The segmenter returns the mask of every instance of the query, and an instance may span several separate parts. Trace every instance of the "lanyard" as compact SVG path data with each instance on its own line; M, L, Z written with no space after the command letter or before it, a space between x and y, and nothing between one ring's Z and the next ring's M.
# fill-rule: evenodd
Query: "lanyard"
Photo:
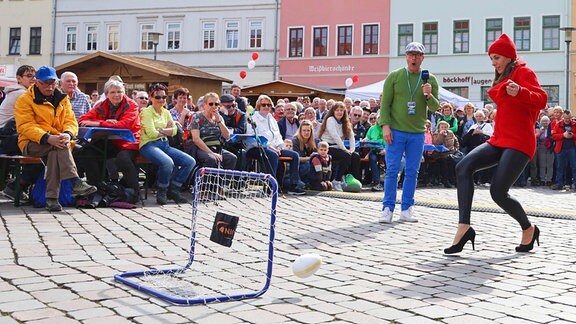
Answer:
M410 97L410 101L414 101L413 98L413 97L417 90L421 80L421 73L419 74L418 81L414 89L412 89L410 82L410 75L407 68L405 68L407 76L407 80L409 91Z

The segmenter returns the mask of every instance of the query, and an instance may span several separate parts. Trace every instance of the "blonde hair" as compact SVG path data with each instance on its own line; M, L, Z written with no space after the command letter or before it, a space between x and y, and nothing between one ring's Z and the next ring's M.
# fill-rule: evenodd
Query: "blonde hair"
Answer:
M318 148L330 149L329 148L329 144L325 141L320 141L318 144Z

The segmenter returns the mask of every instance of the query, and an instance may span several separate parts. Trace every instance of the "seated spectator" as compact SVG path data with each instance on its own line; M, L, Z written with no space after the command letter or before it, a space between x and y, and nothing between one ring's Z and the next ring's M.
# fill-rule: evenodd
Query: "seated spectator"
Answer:
M436 156L437 163L441 173L442 181L445 188L452 188L451 180L455 178L455 165L449 155L459 150L459 143L454 133L449 128L449 124L444 121L438 122L438 130L433 135L433 145L444 145L448 150L447 152L443 152Z
M449 124L449 128L448 129L453 132L455 135L458 129L458 123L457 119L453 114L454 110L453 105L449 102L444 102L440 104L440 109L439 109L442 115L441 120L445 121Z
M284 109L285 104L279 104L275 106L275 108L273 112L274 113L273 116L274 118L277 122L283 118L285 114Z
M54 67L42 66L36 73L37 82L18 98L15 104L15 120L19 135L19 147L24 155L44 158L46 170L45 174L46 184L46 210L51 211L61 211L62 207L58 200L61 180L72 179L73 185L72 196L85 196L94 193L97 189L79 178L76 170L76 166L71 151L71 139L77 136L78 126L68 96L56 88L58 79Z
M471 126L467 133L463 134L460 144L460 150L465 153L471 152L473 149L487 141L493 133L494 130L492 124L486 122L485 114L483 110L477 110L474 115L476 122ZM487 186L491 183L492 175L494 168L490 168L479 171L473 176L476 184Z
M79 118L79 125L85 127L99 127L123 129L129 129L137 140L133 143L120 139L109 140L112 145L108 145L103 141L94 140L75 153L75 157L78 164L85 172L88 182L93 185L109 180L118 181L118 173L109 171L109 179L102 179L104 161L102 152L107 149L106 158L113 158L116 169L123 174L122 180L125 187L133 189L135 194L139 192L138 169L134 161L139 152L140 126L138 104L125 94L124 84L115 80L110 80L105 83L104 88L105 99L96 103L93 108Z
M458 131L456 135L461 139L465 134L467 134L471 126L477 122L475 117L476 107L470 101L464 105L463 110L464 113L462 117L458 118Z
M551 189L558 190L564 189L564 185L569 186L571 180L567 172L566 172L569 166L572 172L572 176L576 179L576 138L573 133L576 131L576 121L572 119L571 112L567 109L562 114L562 120L556 123L554 130L552 134L555 144L554 152L557 154L556 185Z
M316 151L316 140L314 135L313 122L309 120L304 120L300 125L297 133L292 140L293 144L293 150L299 154L299 160L300 164L299 168L300 179L307 182L308 175L310 171L310 163L309 163L311 155ZM309 107L306 110L314 108Z
M135 100L138 105L138 112L141 112L141 110L147 107L148 107L149 103L148 93L147 95L146 91L138 91L136 95L136 99Z
M337 102L332 106L322 123L319 133L319 138L323 141L327 142L330 146L329 153L332 157L334 162L339 164L334 179L333 186L334 190L342 191L342 185L341 181L344 175L351 173L357 180L360 179L360 156L355 150L355 138L351 122L343 102ZM345 138L349 141L349 149L344 144Z
M236 134L245 134L246 130L246 117L245 113L239 110L233 96L228 94L224 94L220 98L221 103L220 112L225 124L231 135ZM243 155L244 149L242 141L237 141L233 143L228 141L224 143L224 148L228 151L233 153L237 158L237 162L235 168L237 170L245 170L245 156Z
M230 133L224 122L222 117L219 112L220 99L218 95L212 91L204 95L203 108L201 113L194 114L190 123L190 134L195 148L190 153L201 166L216 168L221 167L224 169L232 169L236 166L237 158L234 154L228 151L223 148L223 141L230 139Z
M278 120L278 127L283 139L291 139L297 131L299 126L299 122L296 113L296 107L293 103L289 103L284 106L284 117Z
M377 142L383 146L382 149L370 149L368 153L371 175L371 181L372 191L382 191L383 187L380 180L380 172L379 161L385 161L385 147L386 143L383 138L382 132L382 128L379 124L379 117L378 121L372 126L369 129L364 140L365 141Z
M173 120L178 129L176 135L172 137L169 137L170 145L181 150L184 150L184 143L188 136L189 123L194 113L188 107L188 100L189 94L188 89L184 88L179 88L175 90L173 95L174 103L173 107L169 110Z
M329 148L328 143L322 141L318 143L318 152L313 153L310 158L309 165L310 163L310 171L308 175L308 181L312 190L329 191L333 189L333 185L331 181L332 165L332 157L328 154Z
M150 161L158 167L157 180L157 203L161 205L167 204L167 200L171 199L180 204L188 201L180 195L182 186L189 178L196 162L191 156L177 149L170 146L167 137L176 135L177 128L169 112L165 107L167 95L166 94L167 87L162 84L155 84L150 87L149 96L152 100L152 104L141 112L140 116L142 129L140 141L140 152L142 156Z
M17 69L16 74L17 84L9 85L4 88L5 94L4 100L0 105L0 132L2 139L0 146L0 153L11 155L18 155L22 154L18 145L18 134L16 130L16 124L14 119L15 111L15 104L18 97L25 93L30 86L34 85L36 80L34 67L27 65L22 65ZM30 165L22 165L22 175L20 183L21 187L20 201L24 203L29 200L27 192L28 187L35 182L38 176L41 171L38 171L38 166ZM14 182L8 182L2 193L8 198L14 200L16 191Z
M542 183L543 181L543 185L550 186L552 183L552 179L554 160L554 156L552 135L549 126L550 122L550 118L547 116L542 116L540 119L540 129L536 132L537 142L537 154L538 158L539 176Z
M283 177L278 176L279 156L291 158L289 164L290 172L289 174L290 184L288 184L288 194L295 195L302 195L306 192L296 187L299 180L299 156L295 151L282 149L283 141L277 124L271 114L272 105L272 101L270 97L266 95L260 95L256 102L256 111L251 117L252 121L256 127L256 130L249 122L247 125L247 134L254 134L266 138L267 142L265 146L261 147L262 151L260 151L260 147L254 143L247 143L247 157L257 160L265 167L266 172L274 176L282 183Z
M314 132L315 139L317 139L318 134L321 123L321 121L316 120L316 113L314 109L315 108L309 107L304 110L304 120L306 120L310 121Z

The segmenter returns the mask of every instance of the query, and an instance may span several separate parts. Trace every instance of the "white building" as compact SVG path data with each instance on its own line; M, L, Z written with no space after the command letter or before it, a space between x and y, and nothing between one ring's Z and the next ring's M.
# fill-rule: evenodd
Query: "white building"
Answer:
M156 2L129 0L111 1L58 0L56 12L54 59L55 66L68 62L98 50L154 58L154 48L152 32L162 33L156 48L158 60L171 61L230 79L243 86L271 81L275 78L276 68L276 17L278 1L272 0L225 0L211 1L199 0L195 1L179 0ZM249 71L248 64L254 51L259 54L255 68ZM246 78L242 80L239 75L242 70L247 72Z
M24 65L31 65L37 69L42 65L50 64L51 52L52 28L53 21L51 16L53 0L24 0L18 1L0 0L0 77L14 77L19 66Z
M414 40L425 44L427 52L423 66L436 76L442 87L475 101L487 101L486 93L494 77L494 70L487 54L488 45L502 32L506 33L514 39L518 49L518 53L536 73L542 86L548 91L550 104L565 104L566 50L564 39L564 32L558 28L570 25L570 1L562 0L519 0L503 2L497 0L475 1L465 1L451 0L411 2L392 0L390 30L391 39L390 54L390 71L406 65L403 49L407 42Z

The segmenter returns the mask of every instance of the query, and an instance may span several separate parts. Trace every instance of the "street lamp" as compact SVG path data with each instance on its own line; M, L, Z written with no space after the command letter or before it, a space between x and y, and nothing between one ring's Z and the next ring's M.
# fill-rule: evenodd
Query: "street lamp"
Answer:
M159 37L164 34L163 33L157 32L151 32L147 33L152 37L152 43L154 47L154 60L156 60L157 56L157 47L159 43Z
M572 40L572 31L576 30L576 27L570 27L572 26L568 27L564 27L560 28L560 30L564 31L565 35L566 49L566 92L566 104L565 109L570 109L570 47Z

